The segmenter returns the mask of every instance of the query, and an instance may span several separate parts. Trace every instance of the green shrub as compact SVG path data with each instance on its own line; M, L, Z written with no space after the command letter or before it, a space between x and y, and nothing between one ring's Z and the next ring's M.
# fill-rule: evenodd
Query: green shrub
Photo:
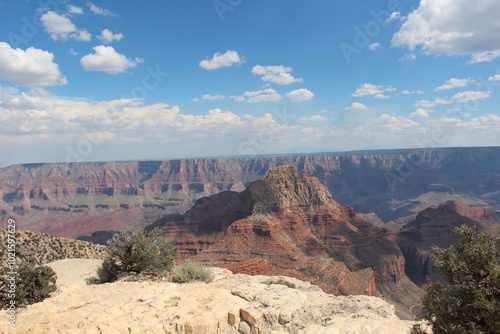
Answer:
M166 241L158 227L148 233L142 228L136 227L132 227L117 233L116 233L108 246L108 255L102 265L98 270L99 279L103 282L111 282L115 280L120 272L153 272L161 274L171 270L173 266L173 260L179 255L176 247Z
M213 276L210 270L206 267L202 265L197 262L191 261L186 261L176 266L173 270L172 281L178 283L183 283L192 281L196 280L203 281L207 283L211 282L213 280Z
M430 322L434 333L500 333L500 238L492 236L486 233L476 233L475 229L464 226L454 231L460 237L457 244L446 249L433 248L433 260L436 267L443 273L447 286L436 283L429 285L426 289L422 300L426 310L425 318Z
M4 308L9 304L11 300L15 300L16 306L23 306L43 301L45 298L49 297L52 292L56 291L56 274L49 266L36 266L33 264L25 262L21 262L17 269L17 273L15 276L15 297L11 298L9 295L10 286L12 282L7 280L9 277L7 274L10 270L5 267L2 271L0 284L3 288L0 294L0 308Z
M103 262L101 268L100 266L97 270L97 274L100 282L104 283L117 281L116 280L120 271L120 267L119 266L114 260L110 258L106 258Z
M296 288L296 285L293 283L285 280L281 278L276 281L271 281L267 284L269 285L276 284L280 285L284 285L290 288Z

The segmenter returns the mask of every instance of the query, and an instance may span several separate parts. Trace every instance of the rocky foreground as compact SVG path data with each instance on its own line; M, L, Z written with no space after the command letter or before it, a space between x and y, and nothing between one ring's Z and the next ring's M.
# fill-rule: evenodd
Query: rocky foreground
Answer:
M29 306L18 313L15 327L1 325L3 333L223 333L408 333L413 322L400 320L394 313L394 307L377 297L361 296L335 296L327 294L314 285L289 277L234 275L226 270L216 268L216 279L210 284L196 282L185 284L177 284L166 282L120 282L97 285L87 285L87 279L95 275L95 270L100 264L100 260L76 259L65 259L49 264L57 273L58 289L53 296L43 302ZM296 286L292 288L280 282L279 278Z

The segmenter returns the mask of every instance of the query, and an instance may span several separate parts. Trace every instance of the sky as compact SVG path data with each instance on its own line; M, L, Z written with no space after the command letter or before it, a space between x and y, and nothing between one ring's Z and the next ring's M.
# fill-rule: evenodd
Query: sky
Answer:
M331 152L389 148L416 148L500 145L500 2L496 0L382 0L151 0L89 1L67 0L0 0L0 167L24 163L141 160Z

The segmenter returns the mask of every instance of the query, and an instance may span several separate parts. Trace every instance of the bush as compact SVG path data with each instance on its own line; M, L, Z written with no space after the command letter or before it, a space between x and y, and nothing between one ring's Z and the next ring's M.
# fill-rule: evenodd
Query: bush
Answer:
M172 281L178 283L182 283L189 282L195 280L199 280L208 283L213 280L213 276L210 270L206 267L196 262L191 261L187 261L178 265L174 268L172 277Z
M26 262L22 262L17 269L17 274L15 277L16 288L15 286L15 297L10 299L9 292L11 281L7 281L8 277L7 273L11 270L3 267L1 278L0 286L4 286L3 290L0 293L0 308L5 308L14 298L16 306L23 306L43 301L45 298L49 297L52 292L56 291L56 274L53 269L47 266L37 266Z
M267 284L269 285L276 284L280 285L284 285L290 288L296 288L296 285L294 283L287 281L284 279L281 278L276 281L271 281Z
M120 271L120 267L119 266L114 260L110 258L106 258L103 262L101 268L100 266L97 270L97 274L100 282L104 283L117 281L116 280Z
M143 228L135 227L131 227L114 235L108 246L108 255L104 261L102 266L98 270L98 276L102 282L111 282L115 280L120 272L153 272L161 274L171 270L173 265L173 260L179 255L176 247L166 241L158 227L148 233Z
M459 237L459 243L446 249L433 248L433 260L436 267L443 273L447 286L436 283L429 285L426 289L422 300L426 310L425 318L430 322L434 333L500 333L500 238L492 236L486 233L476 233L475 229L464 226L454 231Z

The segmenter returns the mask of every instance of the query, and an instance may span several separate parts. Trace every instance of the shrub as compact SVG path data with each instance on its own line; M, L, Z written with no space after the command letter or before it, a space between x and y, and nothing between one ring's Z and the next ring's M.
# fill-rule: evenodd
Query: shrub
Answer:
M271 281L267 284L269 285L276 284L280 285L284 285L290 288L296 288L296 285L294 283L287 281L284 279L281 278L276 281Z
M426 310L425 318L430 322L434 333L500 333L500 238L492 236L486 233L476 233L475 229L464 226L454 231L460 237L457 244L446 249L433 248L433 260L437 268L443 273L447 286L436 283L429 285L426 289L422 300Z
M119 266L114 260L110 258L106 258L103 262L101 268L100 266L97 270L97 275L99 279L99 281L103 283L112 282L116 281L117 278L120 271L120 267Z
M32 263L22 262L17 269L17 275L15 275L15 281L16 285L15 290L15 298L10 298L9 297L9 286L11 285L11 281L7 281L9 269L3 268L0 285L4 287L0 294L0 308L6 307L12 299L14 299L17 306L23 306L43 301L45 298L49 297L52 292L56 291L56 274L49 266L36 266Z
M172 281L178 283L182 283L189 282L195 280L203 281L207 283L211 282L213 280L213 276L210 270L206 267L202 265L197 262L191 261L186 261L176 266L173 271L172 277Z
M172 269L173 261L177 256L178 252L176 247L166 241L158 227L148 233L143 228L135 227L131 227L114 235L108 246L108 255L104 261L102 267L98 268L98 275L102 282L110 282L115 281L119 272L153 272L161 274Z

